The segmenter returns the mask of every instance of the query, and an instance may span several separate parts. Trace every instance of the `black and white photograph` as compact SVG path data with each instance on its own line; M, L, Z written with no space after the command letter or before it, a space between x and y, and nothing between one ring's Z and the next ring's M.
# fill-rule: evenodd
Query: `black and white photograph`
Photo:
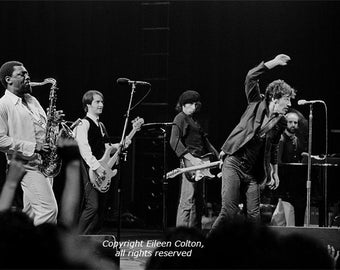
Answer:
M340 115L338 111L340 62L340 1L250 0L126 0L67 0L0 1L0 30L2 34L0 63L0 269L120 269L124 270L183 269L340 269Z

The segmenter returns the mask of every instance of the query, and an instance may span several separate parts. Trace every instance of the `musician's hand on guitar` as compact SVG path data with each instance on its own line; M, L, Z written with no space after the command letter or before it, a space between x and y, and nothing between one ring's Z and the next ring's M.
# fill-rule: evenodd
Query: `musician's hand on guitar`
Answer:
M96 175L97 173L98 178L105 178L106 173L105 169L101 166L99 167L95 170Z
M225 152L223 151L222 150L219 154L218 158L220 158L218 159L222 161L225 155ZM222 162L219 166L220 170L222 167Z
M131 140L131 139L126 138L124 148L128 148L132 141Z
M225 153L222 149L221 152L220 152L218 157L221 161L222 160L225 154Z

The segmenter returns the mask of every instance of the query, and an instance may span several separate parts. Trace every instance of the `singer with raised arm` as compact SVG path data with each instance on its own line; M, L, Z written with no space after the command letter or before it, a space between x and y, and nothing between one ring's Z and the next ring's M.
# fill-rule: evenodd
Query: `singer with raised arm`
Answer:
M36 98L32 96L32 89L30 83L30 77L27 70L21 62L15 61L11 61L3 64L0 69L0 79L2 84L6 90L0 101L0 150L6 153L8 164L15 152L16 159L20 160L24 165L26 172L21 182L21 186L23 191L23 212L33 219L35 225L39 225L43 223L56 223L58 209L54 193L52 189L52 179L45 177L39 169L41 161L38 154L49 151L49 144L45 143L47 123L47 115Z
M282 80L276 80L269 84L266 89L265 95L260 94L259 80L263 74L277 66L285 66L290 59L288 55L280 54L271 60L266 62L262 62L257 66L249 71L245 80L245 92L248 103L247 107L238 124L231 133L223 145L220 154L220 158L224 160L222 167L222 192L221 190L222 204L220 213L213 226L211 232L215 230L225 222L230 221L240 214L239 204L243 202L243 217L253 222L260 222L260 185L265 183L270 189L276 189L279 183L277 159L278 145L280 137L286 126L286 120L283 116L291 105L291 98L295 98L295 90Z
M107 193L101 191L101 186L104 182L100 179L105 179L106 175L111 172L111 168L105 168L105 166L99 162L107 149L113 152L118 149L119 144L109 144L109 139L105 128L102 122L100 122L99 118L103 111L104 103L104 97L102 93L96 90L89 90L83 95L82 102L86 115L82 120L81 124L77 125L74 131L75 137L78 144L82 159L83 191L84 197L82 201L81 212L78 230L80 234L95 234L100 231L104 217L104 213L107 197ZM90 177L90 172L93 172L95 179L93 183ZM126 141L126 147L132 142L130 141Z
M193 166L203 164L201 157L209 152L217 159L218 153L209 141L206 134L197 120L196 114L199 110L201 105L199 92L189 90L182 93L179 98L176 107L178 112L173 121L176 125L173 125L170 140L170 145L180 159L180 163L181 167ZM188 174L182 174L180 196L177 213L176 226L182 226L193 227L201 230L201 222L203 207L203 181L196 181L193 179L194 175Z

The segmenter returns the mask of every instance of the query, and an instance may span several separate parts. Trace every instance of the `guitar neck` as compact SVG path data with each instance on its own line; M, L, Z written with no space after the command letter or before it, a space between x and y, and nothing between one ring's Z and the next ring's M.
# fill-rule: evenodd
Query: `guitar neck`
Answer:
M126 136L124 141L129 140L131 140L137 131L137 128L133 128L127 136ZM120 151L122 147L123 143L123 141L122 139L119 145L119 149L116 151Z
M216 162L213 162L205 164L193 166L185 168L181 168L181 172L183 173L195 170L199 170L208 168L217 166L221 164L223 162L219 161L214 161Z
M137 131L137 128L133 128L130 132L125 138L126 141L128 139L131 140ZM117 158L117 157L121 151L122 149L123 144L123 140L122 139L117 150L113 156L111 157L113 158Z
M135 129L134 127L126 137L125 140L127 139L131 140L137 131L136 127Z

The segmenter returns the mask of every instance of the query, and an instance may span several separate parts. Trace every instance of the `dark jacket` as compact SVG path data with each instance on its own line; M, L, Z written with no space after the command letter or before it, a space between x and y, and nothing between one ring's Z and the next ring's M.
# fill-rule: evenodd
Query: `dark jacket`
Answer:
M190 153L195 156L198 157L208 153L212 153L217 159L218 153L217 151L210 142L207 135L203 130L198 122L194 120L192 116L185 115L182 111L176 115L173 122L177 124L171 128L172 130L170 140L170 144L172 148L175 152L178 157L181 158L187 153Z
M263 94L261 95L258 81L261 75L268 71L268 69L262 61L259 65L249 71L245 80L245 93L248 101L248 105L238 124L231 133L221 148L227 155L232 155L234 154L253 138L256 133L260 128L266 113L268 109L268 105ZM264 158L264 172L260 172L262 176L264 174L268 175L267 171L269 164L269 162L273 164L277 164L277 159L278 145L280 138L280 136L284 130L286 121L283 116L279 123L273 128L273 132L271 132L270 137L267 133L266 140Z

